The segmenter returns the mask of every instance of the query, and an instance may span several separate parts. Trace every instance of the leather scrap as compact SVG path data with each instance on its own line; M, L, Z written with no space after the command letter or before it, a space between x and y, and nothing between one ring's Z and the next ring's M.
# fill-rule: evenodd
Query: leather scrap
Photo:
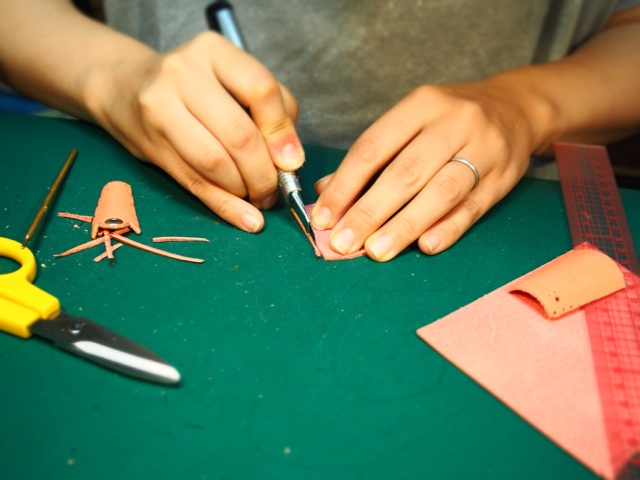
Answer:
M158 249L130 239L124 236L131 231L140 234L141 230L134 203L131 185L120 181L114 181L106 184L103 188L93 216L80 215L66 212L57 213L59 217L72 219L84 222L91 222L91 237L94 239L53 256L58 257L67 256L101 244L105 245L105 252L94 258L94 262L98 262L105 258L114 259L114 252L124 244L158 255L177 260L194 263L203 263L204 259L189 257ZM195 242L209 242L207 238L178 236L154 237L153 242ZM112 244L112 239L117 240L121 243Z

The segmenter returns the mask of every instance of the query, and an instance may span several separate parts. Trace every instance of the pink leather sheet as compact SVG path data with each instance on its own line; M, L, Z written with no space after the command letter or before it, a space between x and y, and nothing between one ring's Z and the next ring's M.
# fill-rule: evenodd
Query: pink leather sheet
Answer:
M323 258L327 261L344 260L360 257L366 255L364 248L350 254L344 255L332 249L329 242L329 238L331 234L331 230L319 230L312 227L315 238L315 242L311 237L304 229L300 220L294 210L291 210L298 223L313 247L317 256ZM304 206L309 216L315 204L311 204Z
M418 330L417 335L573 456L599 475L611 478L613 473L584 312L576 306L556 320L550 319L534 297L510 292L533 287L534 296L555 295L556 288L568 295L582 297L581 303L595 301L619 288L617 275L602 275L622 267L601 252L588 256L575 255L575 250L506 285L437 321ZM589 285L589 298L574 290L583 288L584 281Z

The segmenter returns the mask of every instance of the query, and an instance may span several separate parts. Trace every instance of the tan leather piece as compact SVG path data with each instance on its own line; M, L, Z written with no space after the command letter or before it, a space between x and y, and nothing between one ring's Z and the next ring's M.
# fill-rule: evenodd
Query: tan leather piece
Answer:
M211 243L207 238L199 237L174 236L173 236L165 236L161 237L154 237L151 241L155 243L174 242L202 242Z
M118 234L113 234L112 237L117 240L124 244L135 247L144 251L177 260L194 263L203 263L204 259L189 257L169 252L162 250L140 243Z
M556 319L585 305L624 288L625 284L623 275L615 261L602 252L591 250L572 250L518 280L511 285L508 291L512 293L517 292L522 292L534 298L542 307L548 318Z
M93 217L91 233L92 238L96 238L100 229L109 230L119 229L128 227L136 233L140 235L141 231L134 204L131 186L129 184L119 181L113 181L106 184L103 188Z

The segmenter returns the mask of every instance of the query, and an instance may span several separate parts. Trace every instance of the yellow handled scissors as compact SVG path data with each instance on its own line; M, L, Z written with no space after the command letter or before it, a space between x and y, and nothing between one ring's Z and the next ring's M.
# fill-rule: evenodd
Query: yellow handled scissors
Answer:
M10 273L0 274L0 330L24 338L36 334L51 341L58 347L112 369L142 379L159 383L172 384L179 382L180 378L178 371L157 355L144 347L106 328L81 317L75 317L62 312L57 298L33 285L37 270L35 257L28 248L23 248L19 242L6 238L0 237L0 257L7 257L21 264L18 269Z

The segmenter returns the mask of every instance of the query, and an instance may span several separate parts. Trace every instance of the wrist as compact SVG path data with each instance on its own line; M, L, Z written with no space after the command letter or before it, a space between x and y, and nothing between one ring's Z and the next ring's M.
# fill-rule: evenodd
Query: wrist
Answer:
M105 50L101 58L97 59L91 63L91 67L86 71L78 88L80 95L79 101L82 107L93 120L105 127L111 123L109 119L111 110L118 104L122 103L127 91L133 83L140 80L140 70L159 54L145 45L127 37L121 37L114 44L119 44Z
M559 104L547 90L543 88L545 84L538 81L539 72L537 66L532 66L505 72L485 80L486 84L497 91L504 101L509 102L515 109L519 111L524 125L517 125L518 129L526 128L528 141L528 149L531 154L543 156L552 153L554 141L561 137L566 128L567 121L563 115Z

